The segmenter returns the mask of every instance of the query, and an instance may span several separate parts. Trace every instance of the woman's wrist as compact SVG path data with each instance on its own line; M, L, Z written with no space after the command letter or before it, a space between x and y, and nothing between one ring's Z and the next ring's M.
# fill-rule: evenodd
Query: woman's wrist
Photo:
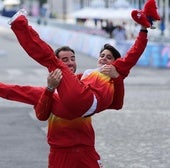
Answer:
M148 33L148 31L146 27L142 26L141 27L140 32L143 32Z

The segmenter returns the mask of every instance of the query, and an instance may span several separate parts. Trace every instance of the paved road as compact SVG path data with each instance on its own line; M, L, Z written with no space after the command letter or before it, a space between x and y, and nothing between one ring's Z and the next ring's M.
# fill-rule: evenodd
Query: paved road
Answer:
M124 106L122 110L117 112L113 111L109 111L101 114L94 117L96 130L97 137L96 140L98 148L100 152L104 158L105 164L110 168L170 168L170 162L168 158L170 157L170 103L170 77L169 79L170 72L169 70L149 69L139 68L135 68L131 73L130 77L126 81L126 92Z
M94 127L96 131L96 148L103 158L104 163L106 168L170 168L170 113L170 70L166 69L160 69L136 67L131 72L130 76L125 80L126 88L124 106L122 110L118 111L109 110L94 116L93 121ZM46 136L44 130L46 126L46 123L35 120L32 107L24 104L7 101L0 98L0 168L47 168L48 145L46 143ZM18 44L14 36L8 30L0 29L1 36L0 41L1 45L0 50L0 65L1 81L8 83L28 84L37 85L42 85L46 84L46 69L38 65L28 57ZM91 67L95 66L95 59L83 55L79 53L77 58L80 72L90 66Z

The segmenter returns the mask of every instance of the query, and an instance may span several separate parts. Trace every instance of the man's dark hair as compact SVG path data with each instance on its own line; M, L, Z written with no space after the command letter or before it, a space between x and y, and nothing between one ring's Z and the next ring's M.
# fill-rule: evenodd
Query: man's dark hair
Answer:
M62 51L70 51L75 54L75 51L68 46L61 46L63 47L59 47L59 48L55 50L55 54L58 58L58 54Z
M105 44L103 48L101 49L100 53L107 49L108 50L110 51L115 59L116 61L116 59L121 57L121 56L117 49L115 49L112 45L108 44Z

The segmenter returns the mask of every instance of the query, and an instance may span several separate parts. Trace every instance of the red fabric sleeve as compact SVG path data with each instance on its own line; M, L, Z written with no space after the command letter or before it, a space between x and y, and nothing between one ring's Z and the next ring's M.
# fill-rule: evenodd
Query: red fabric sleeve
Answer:
M80 80L83 74L81 73L77 74L76 75L79 80Z
M53 96L53 92L52 92L47 89L45 89L45 90L42 94L37 104L37 105L34 106L35 112L36 112L36 116L39 120L44 121L48 119L51 113L52 109Z
M16 85L1 83L0 81L0 97L1 97L8 100L20 102L32 105L36 105L40 97L40 96L43 92L45 88L41 87L29 86Z
M144 51L146 47L148 39L147 38L147 33L143 32L139 32L139 34L135 42L131 48L129 50L124 57L119 58L115 61L112 63L116 68L119 73L123 78L127 77L129 73L131 68L135 65L140 57Z
M109 108L109 109L113 109L118 110L122 108L123 107L124 99L124 81L122 77L122 75L121 77L120 74L118 78L113 78L114 84L114 88L115 92L114 90L114 95L112 103Z
M118 110L122 108L124 100L124 83L123 79L128 76L129 73L131 68L135 65L140 57L144 51L146 47L147 43L147 33L143 32L139 32L139 34L134 44L129 50L124 57L117 59L113 64L116 68L120 75L118 78L113 79L114 81L114 85L115 89L113 101L110 107L108 108L113 109L114 109Z

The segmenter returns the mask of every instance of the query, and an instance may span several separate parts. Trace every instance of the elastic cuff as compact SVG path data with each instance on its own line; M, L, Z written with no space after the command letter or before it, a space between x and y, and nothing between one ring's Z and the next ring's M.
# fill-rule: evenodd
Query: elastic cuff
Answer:
M143 32L148 33L148 30L145 29L141 29L140 32Z

